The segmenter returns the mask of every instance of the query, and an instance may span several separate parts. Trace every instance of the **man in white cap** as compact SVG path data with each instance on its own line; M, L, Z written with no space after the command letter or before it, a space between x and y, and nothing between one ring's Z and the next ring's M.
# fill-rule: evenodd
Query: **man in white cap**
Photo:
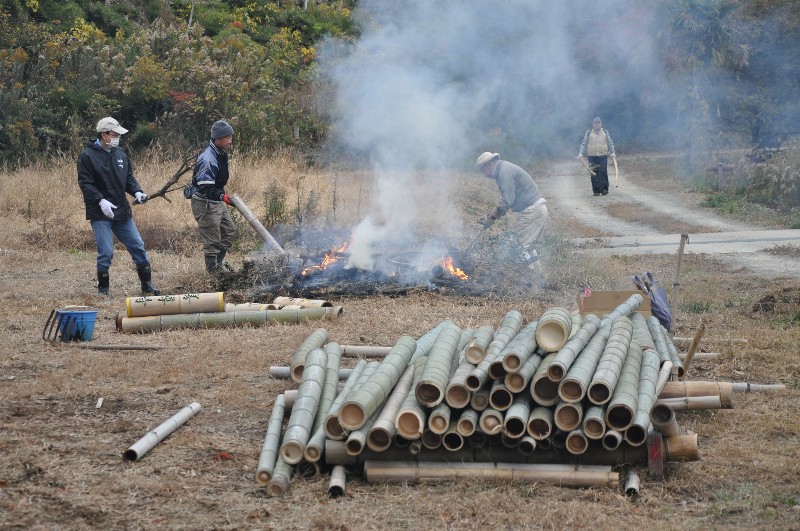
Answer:
M546 203L531 175L521 168L507 161L501 160L498 153L485 152L478 157L475 164L476 168L488 178L493 179L499 188L501 199L496 208L484 217L483 224L487 229L510 210L518 214L514 228L514 232L521 246L521 255L531 269L541 275L542 269L536 248L543 233L548 217Z
M235 234L235 226L226 205L231 204L229 197L224 188L229 179L228 152L233 144L233 128L226 120L218 120L211 127L209 144L198 157L195 165L193 184L196 188L191 198L191 204L193 215L198 224L199 233L203 244L206 270L210 273L218 272L223 266L223 261L234 240Z
M86 219L90 221L94 234L98 252L97 265L98 293L108 296L110 287L109 273L114 251L114 235L122 243L130 254L136 267L143 294L159 295L160 291L152 286L150 261L139 232L132 216L132 210L126 198L126 192L135 198L138 204L144 203L148 198L135 179L131 165L126 154L119 146L120 137L128 132L111 116L100 120L96 125L97 138L89 141L77 160L78 183L83 194L86 212Z
M595 117L591 128L585 134L580 147L578 158L582 160L588 156L588 167L591 168L591 182L594 196L607 195L609 190L609 184L607 168L609 155L612 159L615 159L615 152L614 145L609 133L602 126L602 121L600 117Z

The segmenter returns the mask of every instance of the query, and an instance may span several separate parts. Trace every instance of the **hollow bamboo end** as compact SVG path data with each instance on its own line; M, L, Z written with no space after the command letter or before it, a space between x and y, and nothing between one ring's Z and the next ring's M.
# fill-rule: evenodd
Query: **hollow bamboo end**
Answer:
M582 384L573 380L562 380L559 386L558 394L564 400L570 402L575 402L580 400L583 398L585 390Z
M291 368L291 376L292 380L296 383L300 383L302 379L302 375L304 368L304 364L299 364Z
M444 435L442 439L442 445L449 451L456 451L462 448L464 444L464 439L459 433L451 432Z
M364 423L366 419L366 415L365 412L360 405L353 403L344 403L341 407L338 413L339 422L344 429L352 431L360 428Z
M396 427L399 435L407 439L418 439L423 432L423 426L424 420L417 412L405 411L406 412L401 412L397 418Z
M607 411L606 416L606 424L613 429L620 431L627 429L633 421L634 411L628 405L616 405Z
M456 385L447 389L446 394L446 403L453 408L460 409L465 407L469 404L470 396L469 390L465 386Z
M518 355L514 354L509 354L503 358L502 365L504 369L508 372L513 372L519 369L521 365L520 359Z
M329 439L341 439L344 435L344 431L340 424L337 416L334 415L329 417L324 420L324 430L326 434Z
M698 438L697 434L693 434L680 435L664 438L667 451L667 457L668 461L695 461L699 460Z
M552 381L557 382L561 381L565 375L563 366L552 364L547 368L547 374L548 378Z
M575 455L579 455L583 453L587 450L588 446L588 442L586 438L581 435L569 434L566 440L566 447L569 452Z
M508 373L505 378L505 384L509 391L513 393L517 393L523 391L525 386L525 378L518 373Z
M601 439L605 431L605 425L600 420L592 418L594 419L588 419L583 423L584 434L588 437L592 439Z
M376 452L382 452L387 450L392 445L393 437L387 430L380 428L370 430L367 440L367 444L370 449Z
M132 449L127 449L123 454L123 460L130 462L132 462L138 460L139 456L137 452L136 451Z
M287 464L293 465L299 463L303 458L303 451L304 449L301 445L294 441L287 441L280 447L280 455Z
M289 488L289 481L283 478L273 478L269 483L266 488L267 492L270 496L283 496L288 492Z
M318 462L321 458L321 449L313 445L308 445L304 450L304 459L309 462Z
M621 445L622 441L622 436L619 432L612 430L608 430L605 434L602 439L602 446L607 450L615 450Z
M581 419L581 415L575 407L570 405L566 405L556 410L554 417L556 425L561 429L565 431L570 431L576 428L579 424Z
M535 382L532 389L532 395L536 402L545 406L553 405L555 403L555 399L558 395L558 384L545 377L541 377Z
M257 483L263 486L268 484L272 477L271 471L266 470L259 470L256 475L256 479Z
M595 383L591 384L588 390L588 395L591 402L596 405L602 405L609 401L611 396L611 391L609 387L604 383Z
M625 432L625 438L626 442L632 446L640 446L646 442L647 438L647 433L646 428L642 427L643 426L631 425Z
M526 432L526 427L525 422L521 419L513 418L507 420L505 426L505 430L508 435L513 438L519 438L523 436Z
M546 421L542 419L532 419L528 424L528 434L536 440L542 440L547 438L550 436L552 429L551 425Z
M437 385L429 383L421 383L417 388L416 395L419 402L429 407L435 406L441 401L442 391Z

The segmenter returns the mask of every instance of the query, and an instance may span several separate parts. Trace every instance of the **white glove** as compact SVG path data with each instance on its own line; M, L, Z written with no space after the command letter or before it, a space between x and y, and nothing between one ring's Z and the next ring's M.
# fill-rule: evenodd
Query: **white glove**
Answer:
M101 209L104 215L112 220L114 218L114 214L113 210L118 207L105 199L101 199L99 203Z
M141 204L147 201L149 197L148 195L140 191L135 192L136 202L140 204Z

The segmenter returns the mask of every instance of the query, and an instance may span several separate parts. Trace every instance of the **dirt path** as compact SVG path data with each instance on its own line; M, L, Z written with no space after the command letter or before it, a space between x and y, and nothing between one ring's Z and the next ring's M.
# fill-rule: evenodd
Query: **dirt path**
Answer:
M592 194L588 176L576 160L556 163L542 180L541 186L552 216L576 219L583 225L593 228L603 236L576 238L572 240L586 252L605 255L616 255L676 253L681 239L680 234L660 232L656 227L660 226L659 219L670 219L700 227L707 227L707 232L690 234L685 250L687 254L705 254L730 266L744 268L763 278L800 278L800 251L778 253L775 247L800 249L800 230L763 230L740 222L723 219L710 209L699 204L701 197L677 188L674 183L650 182L640 176L626 174L624 157L618 161L621 168L618 187L614 187L613 166L609 169L611 184L610 195L596 197ZM653 220L653 225L625 220L610 214L615 208L626 206L630 211L636 208L649 213Z

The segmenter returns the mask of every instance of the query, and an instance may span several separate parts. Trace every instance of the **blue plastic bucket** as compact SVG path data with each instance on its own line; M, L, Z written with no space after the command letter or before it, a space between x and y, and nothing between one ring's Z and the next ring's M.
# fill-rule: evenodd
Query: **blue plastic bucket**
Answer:
M68 306L56 311L57 324L61 334L61 340L65 342L74 341L90 341L92 338L98 311L97 309L85 306Z

